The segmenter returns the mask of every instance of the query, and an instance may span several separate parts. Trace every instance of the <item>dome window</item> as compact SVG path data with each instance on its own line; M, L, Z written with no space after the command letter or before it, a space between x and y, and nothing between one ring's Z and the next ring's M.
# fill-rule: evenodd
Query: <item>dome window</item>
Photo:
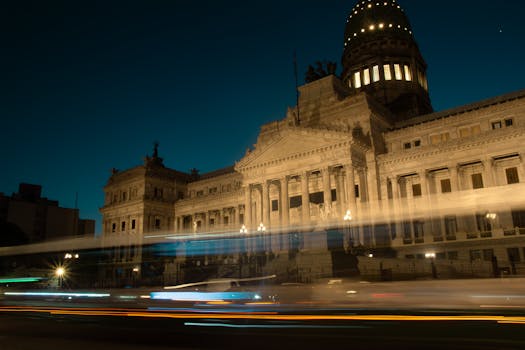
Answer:
M405 79L407 81L411 81L412 79L411 70L410 72L410 67L408 65L404 65L404 69Z
M385 80L392 80L392 77L391 68L389 64L385 64L383 67L384 72Z
M397 80L401 80L403 79L402 74L401 68L400 64L394 64L394 69L395 79Z
M355 72L354 75L354 86L356 89L361 87L361 81L360 72Z
M370 71L367 67L363 72L363 81L364 85L369 85L370 83Z
M379 71L379 67L378 65L374 65L372 69L372 81L375 82L379 81L380 79Z

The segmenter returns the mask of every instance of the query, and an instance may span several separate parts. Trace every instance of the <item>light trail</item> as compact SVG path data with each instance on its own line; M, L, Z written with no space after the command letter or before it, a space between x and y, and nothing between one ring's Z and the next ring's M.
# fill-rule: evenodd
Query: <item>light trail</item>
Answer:
M451 322L465 321L482 322L495 322L503 324L521 324L525 325L525 316L480 315L366 315L334 315L312 314L290 314L246 313L199 313L189 312L183 313L140 311L129 309L108 308L110 309L98 308L94 309L88 308L73 308L69 309L53 308L21 307L14 306L10 307L0 307L0 312L14 312L18 313L22 312L47 313L53 315L107 316L129 317L152 318L189 319L243 320L274 321L294 321L298 322L305 321L384 321L399 322L404 321L415 322L428 321Z

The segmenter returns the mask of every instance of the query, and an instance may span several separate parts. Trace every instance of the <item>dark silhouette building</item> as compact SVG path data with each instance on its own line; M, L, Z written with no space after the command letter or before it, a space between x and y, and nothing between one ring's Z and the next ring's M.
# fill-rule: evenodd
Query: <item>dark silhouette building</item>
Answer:
M30 243L39 242L55 238L79 235L94 234L95 221L91 220L79 219L79 209L64 208L59 206L59 201L51 200L41 196L42 186L23 183L19 185L19 191L11 196L6 196L0 193L0 221L2 224L0 227L0 244L5 245L10 245L10 242L21 243Z

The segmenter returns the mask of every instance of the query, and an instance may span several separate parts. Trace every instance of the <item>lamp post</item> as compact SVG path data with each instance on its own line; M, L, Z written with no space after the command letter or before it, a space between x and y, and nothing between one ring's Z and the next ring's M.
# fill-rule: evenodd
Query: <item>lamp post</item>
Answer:
M65 267L59 266L55 269L55 275L57 276L58 280L58 284L59 288L62 288L62 282L64 277L66 273Z
M434 258L435 260L436 254L432 252L431 253L427 253L425 254L425 258L430 259L431 269L432 273L432 277L435 279L437 279L437 271L435 265Z
M343 220L345 224L345 234L344 245L345 250L349 250L347 249L353 250L354 242L353 243L353 238L351 234L351 229L350 225L352 220L351 210L347 210L343 218Z

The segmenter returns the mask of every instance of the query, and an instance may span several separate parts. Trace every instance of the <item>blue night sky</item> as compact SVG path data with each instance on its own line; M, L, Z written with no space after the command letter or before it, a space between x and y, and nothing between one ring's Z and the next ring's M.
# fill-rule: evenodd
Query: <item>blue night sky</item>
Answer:
M42 184L44 196L59 201L61 206L74 207L77 192L81 217L95 219L100 233L99 207L103 206L103 189L112 168L125 169L141 164L144 156L151 154L153 141L160 141L159 152L166 166L184 171L194 167L205 172L231 165L243 156L246 148L254 144L261 124L284 117L287 107L295 104L293 52L297 52L299 80L302 84L307 65L319 60L337 61L339 73L346 17L356 1L346 0L286 0L244 1L222 0L65 1L13 0L2 3L1 10L7 18L2 40L0 113L2 121L0 191L7 195L17 191L19 182ZM438 111L525 88L525 27L521 17L525 6L521 0L489 1L440 1L398 0L409 16L415 37L428 64L428 77L433 108Z

